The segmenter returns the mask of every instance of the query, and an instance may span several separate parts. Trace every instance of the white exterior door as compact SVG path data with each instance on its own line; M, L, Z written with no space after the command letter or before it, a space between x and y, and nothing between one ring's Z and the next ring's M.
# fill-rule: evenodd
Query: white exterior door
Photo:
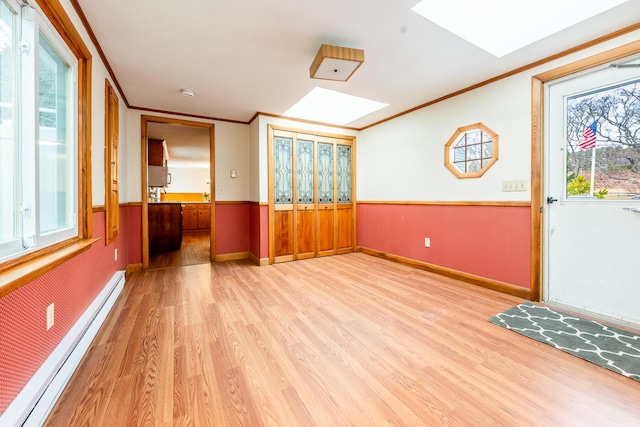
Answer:
M632 66L640 61L624 61L560 81L551 82L546 85L545 138L545 221L544 300L640 325L640 68ZM589 132L595 128L596 147L591 149Z

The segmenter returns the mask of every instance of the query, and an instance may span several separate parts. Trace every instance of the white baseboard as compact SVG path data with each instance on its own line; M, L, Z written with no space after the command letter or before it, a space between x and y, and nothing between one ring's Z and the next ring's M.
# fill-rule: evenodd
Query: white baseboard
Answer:
M0 426L41 426L44 422L49 413L92 342L124 287L125 280L124 271L118 271L114 275L96 298L78 320L18 395L0 416Z

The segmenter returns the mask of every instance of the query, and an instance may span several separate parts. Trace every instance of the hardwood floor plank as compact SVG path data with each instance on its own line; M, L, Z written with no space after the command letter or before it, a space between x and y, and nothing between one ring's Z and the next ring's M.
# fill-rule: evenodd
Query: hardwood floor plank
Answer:
M132 274L123 293L49 417L46 426L267 426L459 426L640 425L640 386L634 381L490 323L486 319L521 302L518 298L359 253L258 267L245 260L158 269Z

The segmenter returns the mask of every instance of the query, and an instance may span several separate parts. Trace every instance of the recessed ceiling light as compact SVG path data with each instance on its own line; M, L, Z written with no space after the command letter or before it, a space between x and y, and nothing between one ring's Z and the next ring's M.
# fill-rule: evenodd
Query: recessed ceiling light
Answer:
M195 97L195 91L192 89L186 88L182 88L180 91L183 96L188 97Z
M284 116L339 125L344 125L373 112L387 106L388 104L378 102L355 96L349 95L343 93L322 88L316 87L283 114Z
M411 9L429 20L497 57L505 55L617 6L629 0L489 0L450 0L438 2L423 0Z

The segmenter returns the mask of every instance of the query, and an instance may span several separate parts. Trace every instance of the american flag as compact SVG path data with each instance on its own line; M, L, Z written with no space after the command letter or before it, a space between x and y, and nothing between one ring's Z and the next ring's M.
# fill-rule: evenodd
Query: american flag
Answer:
M591 149L595 148L596 144L596 137L597 123L595 120L591 125L584 130L582 138L579 140L578 145L580 149L584 150Z

